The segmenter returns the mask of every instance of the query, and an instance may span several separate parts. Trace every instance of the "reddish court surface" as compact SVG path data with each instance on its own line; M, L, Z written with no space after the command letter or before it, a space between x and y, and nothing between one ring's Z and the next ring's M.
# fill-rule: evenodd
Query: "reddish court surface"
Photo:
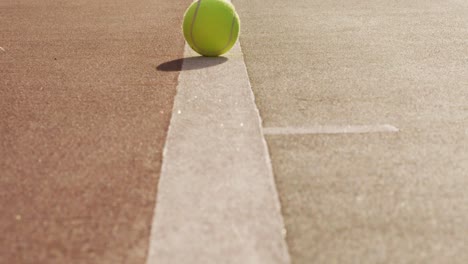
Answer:
M64 1L52 0L36 0L10 1L0 1L0 107L0 263L144 263L146 255L160 169L162 151L170 118L181 59L172 64L167 62L182 58L184 46L180 25L184 10L190 1L150 0L131 1L95 0ZM158 70L158 65L164 64L164 70Z

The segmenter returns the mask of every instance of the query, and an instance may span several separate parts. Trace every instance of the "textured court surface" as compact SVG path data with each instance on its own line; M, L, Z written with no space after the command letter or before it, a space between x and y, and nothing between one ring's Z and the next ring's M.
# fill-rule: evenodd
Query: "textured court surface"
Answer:
M303 135L284 134L267 136L276 180L288 233L287 239L293 263L466 263L468 239L468 132L468 3L464 1L298 1L292 3L278 0L256 1L236 0L237 8L243 21L242 45L246 63L265 127L305 128L320 126L376 125L390 124L400 129L398 133Z
M184 48L183 37L177 32L187 1L175 5L170 1L77 1L0 1L0 45L5 51L0 54L0 264L42 263L144 263L152 218L163 147L172 109L172 101L176 91L178 71L156 71L157 65L182 56ZM179 70L182 65L176 63L170 66Z
M282 263L468 263L468 222L468 2L460 0L372 1L326 1L232 0L242 20L240 46L222 58L211 60L188 56L180 27L183 13L191 1L139 0L121 2L105 0L58 1L0 1L0 263L185 263ZM265 152L261 124L270 156Z

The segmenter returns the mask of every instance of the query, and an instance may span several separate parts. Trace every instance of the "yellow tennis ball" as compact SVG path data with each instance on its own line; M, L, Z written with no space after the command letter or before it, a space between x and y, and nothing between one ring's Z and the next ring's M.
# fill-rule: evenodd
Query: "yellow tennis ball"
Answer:
M221 55L229 51L236 42L238 38L240 29L240 21L233 5L229 2L225 0L199 0L192 3L187 10L184 17L183 26L183 31L185 39L193 50L202 55L212 57Z

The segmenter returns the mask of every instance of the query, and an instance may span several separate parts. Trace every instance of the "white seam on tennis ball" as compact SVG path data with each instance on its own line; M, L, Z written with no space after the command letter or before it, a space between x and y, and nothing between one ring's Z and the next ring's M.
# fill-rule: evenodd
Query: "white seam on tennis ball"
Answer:
M233 16L232 24L231 26L230 35L228 41L224 47L220 50L217 52L221 52L227 48L231 42L233 33L233 29L235 24L235 16Z
M190 35L193 46L198 50L203 52L207 50L202 49L198 46L196 44L193 35L193 30L197 15L201 4L201 0L198 0L197 7L192 20L190 32ZM232 25L231 26L229 38L225 46L221 49L214 52L214 53L218 53L221 52L227 48L232 40L233 31L236 19L235 15L233 15Z
M197 49L202 50L198 48L194 40L193 33L193 29L198 12L199 9L201 4L201 0L199 0L197 6L195 13L194 13L191 25L190 34L191 39L192 43L195 47Z

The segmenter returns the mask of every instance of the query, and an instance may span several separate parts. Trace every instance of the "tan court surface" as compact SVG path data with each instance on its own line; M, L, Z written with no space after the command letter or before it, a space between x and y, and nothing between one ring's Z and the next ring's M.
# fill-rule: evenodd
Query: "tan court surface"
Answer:
M176 88L178 72L162 72L156 70L157 65L182 56L184 47L183 38L178 32L182 14L189 1L175 5L170 1L76 1L28 0L24 1L0 1L0 45L5 51L0 53L0 263L10 264L37 263L144 263L153 212L162 152ZM181 68L175 62L169 68Z
M392 125L400 131L356 134L283 134L266 136L287 235L286 240L293 264L326 263L468 263L468 2L463 0L387 0L317 1L233 0L242 21L241 43L249 78L265 128L283 131L307 130L318 131L320 127L371 126ZM146 263L164 146L181 69L184 46L180 26L183 13L191 1L147 0L118 1L104 0L61 1L57 0L0 1L0 174L0 264L21 263ZM213 68L232 59L240 63L243 54L236 53L209 64ZM252 264L265 263L265 258L252 258ZM186 67L197 65L195 58ZM223 246L223 239L213 242ZM228 141L226 149L235 146ZM264 243L282 244L271 240ZM245 248L255 249L256 243Z
M391 124L400 129L399 133L348 134L334 135L283 135L267 136L288 235L287 240L293 263L466 263L468 259L468 78L468 1L295 1L268 0L264 1L235 0L236 5L243 22L241 41L250 78L265 127L299 127Z

